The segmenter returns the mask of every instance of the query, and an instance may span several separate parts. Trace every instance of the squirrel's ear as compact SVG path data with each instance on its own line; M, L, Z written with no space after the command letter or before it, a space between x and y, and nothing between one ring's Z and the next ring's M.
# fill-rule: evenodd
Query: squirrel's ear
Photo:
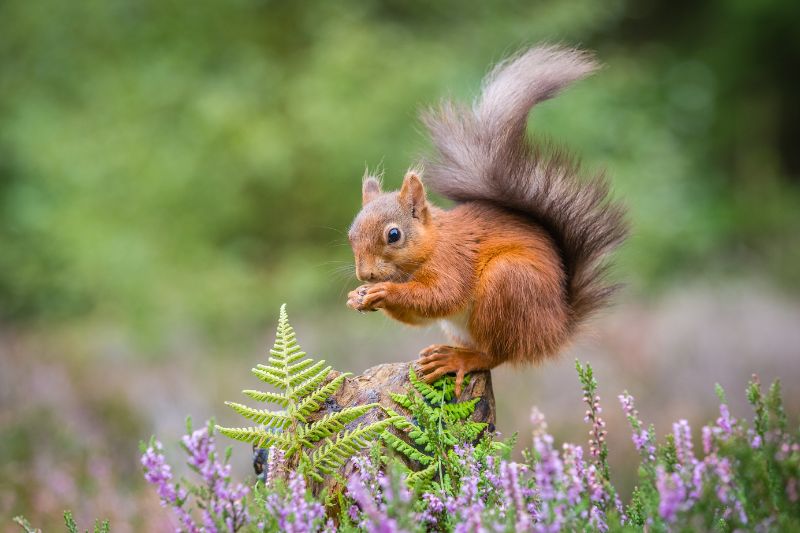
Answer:
M419 219L425 223L428 219L428 207L425 190L422 182L417 171L410 170L406 173L399 195L401 202L411 208L413 217Z
M381 194L380 182L375 177L366 175L364 178L362 184L362 206L370 202Z

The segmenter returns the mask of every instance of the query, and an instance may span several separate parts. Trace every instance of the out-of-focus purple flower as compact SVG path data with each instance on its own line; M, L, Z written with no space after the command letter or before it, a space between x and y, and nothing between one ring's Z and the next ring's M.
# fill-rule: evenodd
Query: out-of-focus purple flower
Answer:
M267 512L274 517L281 531L287 533L315 533L322 530L326 524L324 507L319 501L309 502L308 499L306 483L302 475L296 472L291 472L288 481L289 494L280 494L274 491L268 495L265 502Z
M250 521L243 500L250 490L244 485L231 483L231 466L220 460L216 450L214 437L210 434L207 425L182 438L182 443L189 457L187 462L202 478L208 490L208 501L204 502L202 514L205 527L209 531L217 531L219 522L224 524L225 530L232 532L238 531L242 526Z
M692 467L691 490L688 496L689 500L693 502L697 501L702 494L704 473L705 473L706 467L704 462L696 461Z
M153 444L147 448L141 459L141 463L145 470L144 477L147 482L155 485L163 507L164 506L175 503L177 496L175 488L171 483L172 477L171 468L166 462L162 444L156 440Z
M720 458L713 454L706 458L706 463L716 476L715 482L717 499L726 507L723 517L728 518L736 512L741 523L747 524L748 520L746 513L741 502L736 496L736 490L734 484L732 467L728 458Z
M348 494L357 504L363 514L363 518L357 525L370 533L399 533L401 530L396 521L388 516L384 507L377 504L373 495L369 493L362 480L357 474L353 474L348 481Z
M586 482L589 492L590 500L597 506L603 504L608 498L605 488L595 465L591 464L586 470Z
M162 445L159 441L154 441L153 445L148 447L140 459L145 471L145 480L155 486L163 507L172 507L185 531L192 533L201 532L200 528L195 522L191 515L184 506L185 501L188 495L185 490L171 483L172 477L171 468L166 462Z
M584 476L583 451L582 447L567 443L563 444L563 462L564 468L566 497L569 505L574 506L581 500L584 489Z
M692 468L696 460L693 450L693 446L690 427L687 420L683 419L673 424L673 433L677 457L680 467L689 469Z
M632 440L637 450L646 461L655 462L656 447L653 436L644 426L642 422L639 418L638 412L635 408L633 396L626 392L618 396L624 412L632 428Z
M513 503L516 520L516 531L526 531L530 526L531 522L531 518L528 514L520 484L519 475L520 465L513 462L503 461L500 466L502 484L507 502ZM556 453L554 454L558 465L558 472L556 475L560 478L561 463Z
M735 425L736 421L730 414L727 404L723 403L720 406L720 415L716 422L717 425L722 431L723 436L727 437L732 435L733 429L734 424Z
M267 462L265 466L264 479L266 486L272 486L276 480L281 478L285 475L286 467L285 452L275 446L269 447Z
M547 425L546 420L544 415L539 409L535 406L531 408L530 420L534 437L537 435L542 435L547 433Z
M424 504L424 510L420 513L416 517L419 522L432 526L438 525L439 516L445 509L444 504L437 495L430 493L425 493L422 497Z
M146 450L141 459L145 472L145 479L156 486L163 505L172 507L185 531L215 533L220 530L231 532L237 531L250 521L244 500L250 489L241 484L232 484L230 477L230 466L220 460L216 452L214 440L206 426L182 438L183 447L188 456L188 463L201 477L206 490L202 491L202 500L197 502L204 527L197 525L186 505L189 494L186 490L170 483L172 476L170 467L166 463L160 443L156 441ZM200 496L194 495L200 500Z
M656 472L656 487L659 494L659 514L662 519L668 523L672 523L675 519L678 512L682 510L687 495L686 488L680 476L677 472L667 473L663 466L658 466Z
M604 532L608 530L608 526L605 519L605 515L601 509L595 506L592 506L589 511L589 520L590 524L600 532Z
M604 421L600 416L602 409L600 405L600 396L596 394L593 398L586 393L583 397L584 402L587 404L588 408L585 414L584 421L593 425L589 433L590 437L589 442L589 452L592 457L596 458L600 458L604 445L606 433L605 429L606 425Z
M553 500L556 495L556 486L560 482L563 472L563 464L558 454L553 447L553 437L546 433L539 435L535 435L533 439L533 447L538 457L536 463L533 468L533 473L539 495L542 500Z
M708 454L712 453L713 447L713 431L711 427L707 426L703 426L702 430L701 430L703 449L704 454L708 455Z

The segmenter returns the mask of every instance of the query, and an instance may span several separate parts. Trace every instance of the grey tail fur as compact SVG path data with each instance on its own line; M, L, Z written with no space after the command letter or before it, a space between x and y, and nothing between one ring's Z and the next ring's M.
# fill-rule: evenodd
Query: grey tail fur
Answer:
M587 76L599 68L598 63L586 52L555 46L540 46L529 49L498 64L484 80L482 93L472 108L446 100L437 108L424 112L422 118L439 153L425 163L427 184L436 192L458 202L481 200L491 202L532 217L550 232L560 248L567 276L567 296L572 311L571 330L606 303L616 287L607 282L605 256L622 242L627 234L623 205L609 199L609 185L602 173L585 180L581 178L578 165L562 150L527 141L526 134L528 113L535 104L552 97L571 83Z

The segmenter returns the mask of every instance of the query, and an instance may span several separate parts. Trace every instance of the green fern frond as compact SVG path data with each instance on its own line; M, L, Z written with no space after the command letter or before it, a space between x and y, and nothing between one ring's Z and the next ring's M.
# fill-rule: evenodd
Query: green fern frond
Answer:
M416 472L412 472L407 476L406 481L409 485L422 489L434 478L438 470L438 465L434 463L428 466L424 469Z
M470 420L481 397L459 402L455 401L455 379L451 376L444 376L432 384L423 383L411 365L409 369L409 379L412 389L406 394L389 394L392 399L411 413L412 421L404 417L393 423L394 428L405 433L410 443L388 429L381 437L387 446L407 458L422 464L425 468L417 472L409 473L406 477L408 484L418 489L426 488L434 484L452 489L452 478L448 472L450 458L448 456L454 446L460 442L474 442L488 425L484 423ZM390 409L385 410L390 416L397 417L397 413ZM463 380L468 383L469 375Z
M431 442L426 432L419 428L415 426L408 434L409 438L413 441L418 445L422 446L426 446Z
M216 431L235 440L249 443L253 443L261 447L265 447L277 446L282 449L289 449L293 443L290 434L278 432L259 427L229 428L215 426Z
M302 398L311 393L315 389L321 385L321 384L332 370L332 366L327 366L327 367L319 371L304 382L294 387L293 392L293 397L296 399Z
M289 364L287 367L288 373L291 375L295 375L299 372L307 368L314 363L313 359L307 358L309 359L304 359L299 362L295 364Z
M255 368L251 369L252 373L261 380L280 389L286 390L287 386L285 375L278 374L275 370L266 367L264 368Z
M409 396L404 394L394 393L390 393L389 396L397 403L403 407L407 409L411 409L413 403Z
M433 460L433 458L416 449L389 431L386 431L380 436L388 446L408 458L412 460L416 461L425 466L430 464Z
M379 404L374 403L350 407L329 414L302 429L298 436L311 443L317 442L322 439L331 435L343 429L345 425L361 417Z
M353 431L344 431L346 426L377 406L373 404L351 407L327 415L312 424L307 423L308 416L321 408L322 404L338 391L349 374L340 374L327 383L332 367L306 356L298 344L284 304L281 308L275 340L266 364L257 364L251 372L261 380L275 387L279 392L243 391L245 395L257 401L271 402L280 406L282 410L257 409L233 402L225 402L244 417L264 425L260 427L228 428L215 426L220 433L236 440L252 443L259 447L275 446L285 452L287 461L318 481L322 481L323 475L332 474L350 457L365 447L397 419L390 416L378 422L357 426ZM318 442L320 447L311 453Z
M289 398L283 394L253 390L243 390L242 393L257 401L265 402L267 401L275 403L285 408L289 403Z
M417 426L404 417L398 414L398 413L391 409L386 408L385 411L394 421L393 426L399 430L408 431L412 430L417 427Z
M276 411L272 411L265 409L256 409L240 404L233 402L226 402L224 403L246 418L253 420L255 423L264 425L272 429L284 429L290 425L293 420L284 412Z
M319 410L322 404L339 389L346 378L352 374L344 373L338 376L322 387L314 391L297 404L296 410L298 414L304 422L307 416L313 412Z
M488 424L481 422L467 421L469 422L465 422L461 430L463 436L463 440L470 441L475 441L488 425Z
M389 418L367 425L358 425L355 429L341 433L334 439L323 445L311 455L309 465L312 472L318 474L331 474L337 470L354 455L378 438L385 429L393 422Z
M409 379L413 387L427 400L432 403L437 404L442 402L444 396L446 401L447 391L438 390L432 386L420 380L415 371L413 365L409 365Z
M293 387L308 380L312 380L321 377L321 380L325 378L331 369L330 365L326 370L324 359L317 362L292 374L289 378L289 385Z
M476 404L480 401L480 397L477 397L463 402L443 404L442 408L447 415L449 415L451 420L465 420L471 416L474 412Z

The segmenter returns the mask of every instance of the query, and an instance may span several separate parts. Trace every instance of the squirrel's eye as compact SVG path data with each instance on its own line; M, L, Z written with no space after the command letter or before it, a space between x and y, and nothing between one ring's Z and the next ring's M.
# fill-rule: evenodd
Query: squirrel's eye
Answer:
M387 240L389 244L395 243L399 241L401 237L401 233L399 229L397 228L391 228L388 232L387 236Z

